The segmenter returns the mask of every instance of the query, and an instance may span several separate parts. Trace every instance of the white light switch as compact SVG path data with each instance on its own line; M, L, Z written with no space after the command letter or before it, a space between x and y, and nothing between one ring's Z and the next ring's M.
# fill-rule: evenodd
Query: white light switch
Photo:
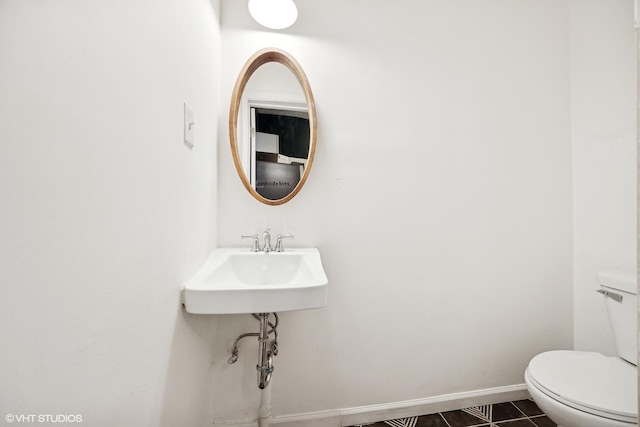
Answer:
M193 150L195 143L195 123L193 110L189 106L185 101L184 106L184 143L189 149Z

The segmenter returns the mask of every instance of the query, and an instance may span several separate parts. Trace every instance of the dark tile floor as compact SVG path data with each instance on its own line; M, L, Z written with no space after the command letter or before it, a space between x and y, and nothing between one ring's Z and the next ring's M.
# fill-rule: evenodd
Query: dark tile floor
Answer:
M557 425L547 417L532 400L519 400L521 401L508 402L467 408L446 412L407 418L383 421L368 425L368 427L472 427L557 427Z

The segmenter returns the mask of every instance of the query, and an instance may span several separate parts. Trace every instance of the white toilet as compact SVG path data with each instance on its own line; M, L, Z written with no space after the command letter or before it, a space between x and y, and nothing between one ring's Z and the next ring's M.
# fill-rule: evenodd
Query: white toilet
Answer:
M629 427L638 425L638 376L636 364L638 355L637 321L637 285L635 273L615 271L606 271L598 274L599 292L603 294L608 315L619 357L609 357L593 352L571 351L551 351L539 354L531 360L525 373L525 381L530 394L538 406L560 427Z

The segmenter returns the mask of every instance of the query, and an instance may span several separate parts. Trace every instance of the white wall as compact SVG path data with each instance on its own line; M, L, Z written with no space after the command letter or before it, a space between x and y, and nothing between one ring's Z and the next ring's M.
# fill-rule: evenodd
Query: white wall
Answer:
M574 340L576 349L598 351L612 355L616 353L601 295L595 292L597 285L595 278L598 270L609 269L636 270L637 168L636 145L636 58L632 0L571 0L570 40L571 44L571 116L573 151L574 191Z
M0 269L0 411L3 424L6 414L79 414L88 426L203 426L212 424L211 348L215 335L215 318L185 315L179 304L180 284L192 274L215 244L216 186L215 166L220 69L219 6L206 0L123 1L7 0L0 2ZM190 104L196 114L196 148L191 152L182 145L183 100Z
M221 58L217 1L110 1L94 2L7 0L0 2L0 252L0 414L81 414L86 425L204 426L213 421L255 417L258 399L255 383L255 343L242 343L240 362L227 366L228 349L236 335L256 326L248 316L189 316L178 305L178 289L215 245L240 245L239 235L267 228L296 235L295 245L320 247L332 290L325 309L281 314L281 345L273 381L273 410L276 415L367 405L521 383L524 367L533 354L548 349L577 347L612 352L601 303L593 291L593 274L601 267L634 268L634 72L630 0L529 0L358 2L297 0L301 18L289 31L268 33L249 20L244 1L223 0ZM267 45L289 50L302 64L314 90L320 123L317 157L305 189L286 205L272 208L252 200L236 176L227 142L227 107L238 70L252 53ZM182 101L196 110L196 150L182 146Z
M227 108L234 82L245 60L258 49L272 45L288 51L300 61L311 83L318 111L318 146L311 175L302 191L289 203L275 208L257 203L243 188L235 172L228 144L225 109L220 120L218 245L241 246L240 234L259 232L266 228L296 235L292 245L319 247L330 282L329 304L321 310L281 313L280 350L273 379L273 414L279 415L383 403L523 383L523 371L531 357L542 350L572 347L572 220L568 2L555 0L418 1L387 1L297 0L300 20L288 30L278 33L264 31L250 20L244 1L222 0L223 66L221 84L223 108ZM251 316L220 316L213 364L217 381L214 402L217 421L256 417L259 396L255 385L256 343L242 343L238 364L225 365L234 336L257 326Z

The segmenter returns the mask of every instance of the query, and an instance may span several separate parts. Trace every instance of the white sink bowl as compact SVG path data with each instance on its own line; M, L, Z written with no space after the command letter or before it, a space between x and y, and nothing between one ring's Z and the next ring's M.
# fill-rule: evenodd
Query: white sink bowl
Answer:
M323 269L319 252L316 248L298 248L288 249L284 252L252 252L248 249L222 248L214 251L191 280L186 283L183 290L183 302L187 312L198 314L266 313L318 308L326 305L328 281Z

